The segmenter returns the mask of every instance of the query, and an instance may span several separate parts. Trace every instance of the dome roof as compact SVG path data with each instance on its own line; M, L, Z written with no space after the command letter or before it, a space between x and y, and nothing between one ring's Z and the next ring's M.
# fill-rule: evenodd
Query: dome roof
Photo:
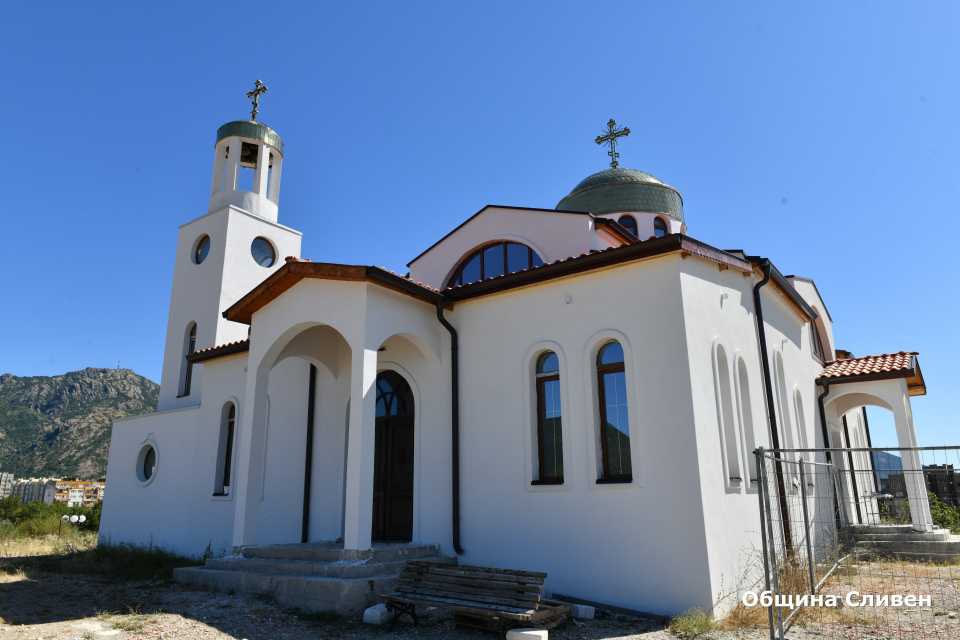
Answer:
M683 222L682 197L678 191L649 174L637 170L622 168L611 168L594 174L584 179L564 198L559 202L556 208L573 211L585 211L597 215L616 212L652 212L663 213Z
M261 122L253 120L246 120L242 121L235 121L224 124L218 129L216 142L218 143L225 138L233 136L245 137L267 143L272 146L282 155L284 145L282 140L278 134L270 128Z

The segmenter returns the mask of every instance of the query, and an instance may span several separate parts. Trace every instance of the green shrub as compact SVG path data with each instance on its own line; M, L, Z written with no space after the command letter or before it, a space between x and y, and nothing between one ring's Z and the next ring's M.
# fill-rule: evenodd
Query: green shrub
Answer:
M695 638L703 634L716 628L713 617L706 613L697 606L671 619L669 623L670 630L684 638Z

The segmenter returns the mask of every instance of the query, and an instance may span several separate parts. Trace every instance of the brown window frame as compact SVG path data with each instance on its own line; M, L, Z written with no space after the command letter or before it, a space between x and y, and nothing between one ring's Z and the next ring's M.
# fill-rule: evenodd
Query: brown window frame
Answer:
M481 272L480 281L486 280L485 267L485 260L482 254L491 247L498 245L503 245L503 253L504 259L503 270L503 274L512 273L507 270L508 263L507 252L507 245L516 245L524 247L528 250L528 269L532 268L534 256L540 257L531 247L520 242L504 240L489 243L480 247L462 259L447 281L447 287L456 286L456 282L461 285L468 284L462 281L462 269L467 264L476 256L480 254L480 268Z
M631 215L627 214L623 215L617 220L619 224L629 231L635 236L640 237L638 236L639 230L639 226L637 221L635 217ZM632 222L629 226L623 222L625 219L629 219Z
M604 374L621 372L625 374L625 363L621 362L604 365L598 363L597 370L599 397L600 429L600 435L602 454L602 478L597 480L597 484L614 483L628 483L633 481L632 473L628 475L624 474L613 475L609 473L609 467L606 432L606 400ZM597 355L598 361L603 351L608 345L603 345ZM631 442L631 456L632 452L632 440Z
M654 220L654 237L663 237L670 234L669 226L662 216L656 216ZM658 236L656 232L657 232L657 225L658 221L663 226L664 236Z
M819 357L821 361L826 361L825 352L819 330L816 324L816 319L810 322L811 328L811 343L812 351L815 356Z
M545 374L536 373L537 415L537 432L538 474L539 480L535 480L530 483L535 485L544 484L562 484L564 481L564 476L544 476L543 471L545 467L544 456L544 436L543 429L544 399L544 391L543 386L545 382L560 381L559 369L558 371ZM562 429L562 415L561 413L561 431Z

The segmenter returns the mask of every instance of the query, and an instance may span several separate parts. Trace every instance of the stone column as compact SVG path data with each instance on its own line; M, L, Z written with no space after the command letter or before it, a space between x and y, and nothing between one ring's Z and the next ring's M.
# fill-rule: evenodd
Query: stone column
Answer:
M344 549L363 551L371 548L373 493L375 450L375 430L377 355L377 346L369 348L365 345L352 345L351 397L347 447L344 531Z
M273 159L273 166L270 172L269 189L269 200L278 206L279 204L279 195L281 172L283 159L281 155L276 154Z
M226 159L226 147L222 143L215 146L215 159L211 191L211 197L223 190L224 174Z
M235 434L234 456L237 466L233 539L233 552L238 553L241 547L257 544L263 467L265 451L265 436L269 407L267 393L269 370L259 371L260 367L255 367L252 351L247 375L244 405L238 417L239 433Z
M264 143L259 144L258 159L253 184L253 192L259 194L264 197L266 196L269 172L269 166L271 150L270 146Z
M922 470L922 459L919 451L902 451L902 463L906 488L910 505L913 525L916 530L923 532L932 530L932 521L926 487ZM907 384L905 380L900 379L901 397L899 402L891 402L894 415L899 448L918 447L914 427Z
M237 190L239 166L242 148L242 143L239 137L234 136L229 138L229 156L226 161L226 175L224 187L225 191Z

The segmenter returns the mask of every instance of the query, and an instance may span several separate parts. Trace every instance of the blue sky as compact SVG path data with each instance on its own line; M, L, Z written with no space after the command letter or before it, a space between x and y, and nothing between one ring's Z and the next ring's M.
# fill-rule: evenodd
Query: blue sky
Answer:
M5 132L1 161L5 312L0 315L0 370L20 375L48 375L93 366L122 365L158 381L178 225L206 213L216 128L250 113L245 93L259 77L269 86L259 115L286 143L280 222L304 232L303 255L317 261L383 265L396 270L486 203L552 208L582 178L605 167L608 157L592 141L610 117L633 131L620 147L622 165L647 171L682 191L690 235L716 246L769 256L782 272L814 278L834 320L838 345L859 355L917 349L930 394L913 402L921 444L957 443L956 417L958 277L952 249L957 235L958 118L960 93L956 47L960 8L950 3L536 3L487 1L474 3L12 3L0 23Z

